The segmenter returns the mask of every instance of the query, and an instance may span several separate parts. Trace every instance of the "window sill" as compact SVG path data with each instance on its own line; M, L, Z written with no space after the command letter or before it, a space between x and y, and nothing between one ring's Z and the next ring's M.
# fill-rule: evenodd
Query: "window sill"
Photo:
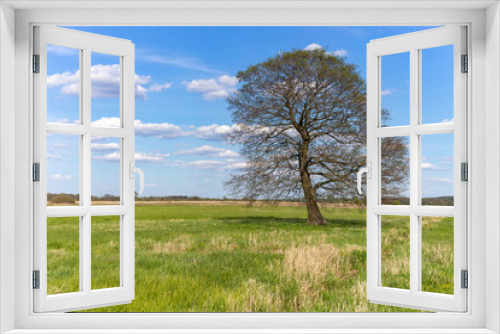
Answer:
M247 334L342 334L369 334L373 333L396 334L452 334L477 334L496 333L486 329L476 329L238 329L150 329L146 330L132 329L128 330L120 329L108 329L104 330L98 329L91 330L75 329L56 329L52 330L48 329L22 329L5 332L5 334L70 334L140 334L232 334L242 333Z

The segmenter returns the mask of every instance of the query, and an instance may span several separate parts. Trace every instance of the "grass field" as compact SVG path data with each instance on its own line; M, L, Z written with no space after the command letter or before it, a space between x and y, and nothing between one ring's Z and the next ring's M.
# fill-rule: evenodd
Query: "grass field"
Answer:
M364 209L326 208L321 209L331 225L313 227L305 224L306 214L304 207L271 207L172 205L136 206L136 298L129 304L90 310L90 312L367 312L414 311L400 308L371 304L366 300L366 221ZM422 290L453 294L453 218L424 217L422 221ZM48 223L48 290L50 294L78 291L78 218L49 218ZM119 286L119 217L92 217L92 289ZM409 288L409 217L382 216L382 285L392 287Z

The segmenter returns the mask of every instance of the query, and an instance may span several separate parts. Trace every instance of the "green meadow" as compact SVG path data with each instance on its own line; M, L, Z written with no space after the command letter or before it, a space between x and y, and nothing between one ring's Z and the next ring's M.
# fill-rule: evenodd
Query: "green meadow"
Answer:
M330 224L326 226L309 226L305 224L307 213L303 207L270 206L178 205L136 205L135 249L136 297L130 304L88 310L85 312L414 312L414 310L371 304L366 297L366 214L363 208L323 208L322 212ZM453 294L453 218L423 217L422 223L422 291ZM48 218L48 293L53 294L79 291L79 218ZM92 290L120 286L119 261L120 242L119 217L92 217ZM382 286L409 289L409 218L401 216L383 216L381 246Z

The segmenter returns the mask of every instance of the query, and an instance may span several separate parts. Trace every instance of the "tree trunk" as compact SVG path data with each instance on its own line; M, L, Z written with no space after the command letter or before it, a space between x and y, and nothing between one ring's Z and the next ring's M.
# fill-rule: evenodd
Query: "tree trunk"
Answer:
M301 177L302 185L308 213L308 217L307 224L310 225L328 225L328 222L324 218L321 213L317 201L315 191L311 183L310 176L305 168L301 168Z

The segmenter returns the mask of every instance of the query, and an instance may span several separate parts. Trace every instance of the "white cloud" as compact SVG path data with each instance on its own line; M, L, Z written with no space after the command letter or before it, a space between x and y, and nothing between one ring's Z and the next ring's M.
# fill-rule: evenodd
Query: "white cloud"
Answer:
M91 126L102 127L109 127L116 128L121 126L120 118L116 117L104 117L100 119L95 121L92 121ZM96 138L92 138L92 140L99 140Z
M204 145L202 146L188 150L183 150L175 152L175 155L180 155L178 156L187 155L199 155L203 156L224 157L239 157L239 154L237 152L227 149L218 148L208 145Z
M221 161L207 160L199 160L197 161L186 162L184 161L174 161L170 163L167 163L166 166L178 167L196 169L219 169L224 167L225 166L225 162Z
M452 156L449 156L445 157L441 157L441 159L440 163L443 165L448 165L452 163L454 159L454 157Z
M98 64L91 66L91 94L92 98L115 98L120 96L120 64L115 64L109 65ZM47 84L48 88L60 87L61 94L68 95L74 95L78 96L80 93L80 70L73 71L75 72L68 71L47 76ZM139 99L146 99L148 91L157 92L169 88L172 84L152 84L149 89L143 86L151 82L151 76L147 75L141 75L135 74L135 96Z
M165 160L164 158L169 156L169 154L163 154L155 152L146 153L137 152L133 155L136 162L164 162ZM93 160L94 159L100 160L108 162L116 162L120 161L121 155L119 152L113 152L103 156L92 156Z
M144 123L140 120L135 120L134 125L136 134L140 136L150 136L158 138L176 138L188 136L189 132L182 130L179 126L167 123ZM92 126L107 127L120 127L120 119L112 117L104 117L100 119L92 122ZM95 140L99 140L98 138L94 139Z
M247 163L245 162L240 162L236 163L232 163L227 166L227 169L242 169L247 167Z
M172 85L171 83L159 84L156 83L149 86L148 91L155 92L161 92L162 90L170 88Z
M120 149L120 145L117 143L91 143L91 149L94 150L118 150Z
M47 154L47 159L54 160L59 160L63 157L61 155L53 154Z
M135 120L134 122L135 130L136 134L142 136L153 136L157 138L175 138L184 137L190 134L189 132L182 130L179 126L167 123L144 123L140 120Z
M421 168L424 169L430 169L435 170L439 169L438 167L431 163L426 162L422 162L421 164Z
M228 133L237 126L235 125L230 126L226 125L222 125L212 124L213 125L205 126L201 126L197 128L194 132L196 136L197 137L201 139L216 140L222 140L225 138L222 136Z
M440 178L434 177L432 178L427 178L422 181L427 182L432 182L443 183L452 184L454 183L452 179L448 178Z
M392 95L393 94L395 90L391 89L386 89L381 91L381 96L390 95Z
M316 43L312 43L308 45L303 49L306 51L311 51L319 49L323 49L324 48L320 45Z
M330 52L329 53L337 57L344 57L349 53L346 50L342 49L337 49L337 50Z
M348 53L346 50L342 49L338 49L330 52L326 52L326 54L331 55L338 57L345 57ZM309 51L311 51L319 49L323 49L323 46L319 44L315 43L311 43L304 48L304 50Z
M198 160L196 161L192 161L188 162L184 161L175 161L169 162L164 166L175 167L186 168L190 169L203 170L213 170L224 171L232 169L239 169L247 167L245 162L229 163L225 161L207 160Z
M92 156L92 159L101 160L109 162L113 162L120 161L121 155L119 152L113 152L103 156Z
M155 152L144 153L136 152L134 156L135 161L138 162L162 162L166 159L163 159L169 156L169 154L163 154Z
M447 123L454 122L454 118L450 119L444 118L446 119L443 119L441 123Z
M239 80L233 76L223 75L216 78L207 79L203 79L193 80L188 82L186 81L181 82L186 85L188 91L202 93L203 98L210 101L225 98L237 89L235 87Z
M181 57L176 57L161 55L141 55L145 52L138 51L138 57L147 61L165 65L175 66L188 69L201 71L203 72L217 74L221 73L221 71L213 69L203 64L198 60L193 58Z
M50 175L49 178L53 180L59 181L63 181L72 180L73 178L73 176L72 175L68 175L54 174L55 175Z

